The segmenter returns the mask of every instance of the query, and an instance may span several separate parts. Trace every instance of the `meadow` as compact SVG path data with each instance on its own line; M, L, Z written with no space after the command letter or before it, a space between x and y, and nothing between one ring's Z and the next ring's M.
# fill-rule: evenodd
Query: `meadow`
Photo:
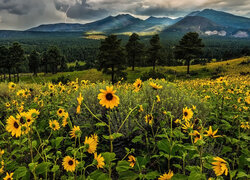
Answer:
M250 90L249 57L229 61L210 63L206 65L192 65L190 70L198 73L187 80L184 76L186 70L185 66L173 67L158 67L159 71L168 73L166 79L150 79L142 82L138 77L142 72L146 72L150 68L138 68L133 72L128 69L128 82L120 81L113 85L108 81L109 77L95 70L90 70L52 75L40 75L29 80L30 74L22 75L20 83L7 82L0 85L0 177L4 179L69 179L106 180L110 179L133 180L139 179L144 180L157 179L161 180L174 179L186 179L190 180L207 179L250 179L249 171L250 161L249 152ZM71 81L66 84L52 84L50 80L63 74L69 74Z

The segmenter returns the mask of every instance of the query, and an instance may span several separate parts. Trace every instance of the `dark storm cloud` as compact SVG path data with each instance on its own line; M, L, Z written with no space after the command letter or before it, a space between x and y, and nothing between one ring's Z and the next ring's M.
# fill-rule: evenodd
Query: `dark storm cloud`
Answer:
M44 1L40 0L0 0L0 11L2 11L4 10L10 13L11 14L21 15L25 15L30 13L34 7L36 7L36 11L43 11L45 7Z
M94 8L88 4L87 4L86 0L76 1L75 0L75 4L71 5L69 2L65 1L58 0L54 0L55 6L57 10L62 11L66 13L67 17L75 19L79 19L90 20L99 18L107 15L110 13L106 10L101 8Z

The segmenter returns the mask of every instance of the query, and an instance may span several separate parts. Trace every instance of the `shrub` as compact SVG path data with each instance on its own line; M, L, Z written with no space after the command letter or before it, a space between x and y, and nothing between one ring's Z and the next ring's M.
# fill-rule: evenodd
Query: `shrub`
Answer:
M157 71L150 70L149 72L146 72L142 74L141 78L144 82L145 81L151 78L154 79L161 79L166 78L165 74L162 73Z

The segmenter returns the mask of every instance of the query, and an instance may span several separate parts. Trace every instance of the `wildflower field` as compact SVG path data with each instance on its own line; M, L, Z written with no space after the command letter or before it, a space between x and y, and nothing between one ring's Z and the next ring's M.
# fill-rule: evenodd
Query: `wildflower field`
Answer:
M170 82L163 79L143 81L138 79L133 83L123 83L119 82L113 85L108 82L102 82L92 83L86 80L78 81L78 79L67 84L50 84L4 83L0 84L0 164L0 178L5 180L14 179L56 179L103 180L110 179L133 180L139 179L144 180L157 179L162 180L173 179L188 179L192 180L205 179L250 179L249 171L250 161L249 151L250 83L250 75L233 75L210 79L200 79Z

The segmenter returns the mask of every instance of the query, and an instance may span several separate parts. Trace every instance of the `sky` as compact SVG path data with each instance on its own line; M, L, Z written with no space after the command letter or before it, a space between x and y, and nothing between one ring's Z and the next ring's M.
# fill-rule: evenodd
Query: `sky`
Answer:
M144 19L150 16L158 16L162 17L165 16L174 18L184 16L193 11L200 10L208 8L223 11L237 15L248 17L250 18L250 0L0 0L0 29L25 30L42 24L61 23L85 23L104 18L107 16L128 13L137 17Z

